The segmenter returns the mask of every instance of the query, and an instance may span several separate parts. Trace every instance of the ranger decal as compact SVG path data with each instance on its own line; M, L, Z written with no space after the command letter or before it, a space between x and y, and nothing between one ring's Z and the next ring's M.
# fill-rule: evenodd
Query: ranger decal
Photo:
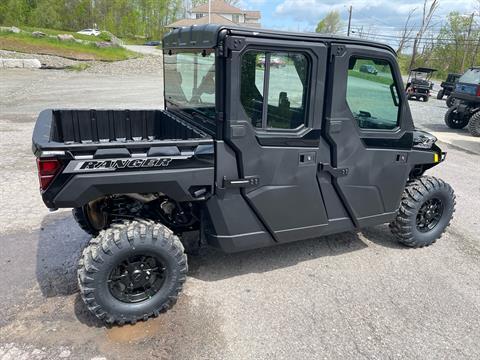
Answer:
M169 166L172 161L176 159L186 159L191 157L189 156L173 156L169 157L159 157L116 159L100 159L78 160L74 160L69 163L64 171L66 173L91 172L98 172L122 170L149 169L161 168Z

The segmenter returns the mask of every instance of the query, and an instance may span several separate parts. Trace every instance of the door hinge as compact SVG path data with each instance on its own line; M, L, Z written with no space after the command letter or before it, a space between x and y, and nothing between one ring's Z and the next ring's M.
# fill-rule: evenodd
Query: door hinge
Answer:
M260 183L259 177L253 176L247 176L247 177L239 179L227 179L225 176L223 179L223 188L242 188L259 185Z
M333 167L329 164L320 164L321 170L328 172L332 176L336 178L337 177L342 177L348 175L349 171L349 169L347 168L337 168Z
M335 44L331 46L330 61L331 62L333 62L334 58L343 56L346 52L346 47L343 45L339 44Z

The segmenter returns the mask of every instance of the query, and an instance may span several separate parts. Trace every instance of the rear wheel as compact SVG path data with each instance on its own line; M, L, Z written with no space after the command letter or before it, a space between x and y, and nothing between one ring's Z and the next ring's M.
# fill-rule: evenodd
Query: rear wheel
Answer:
M443 99L444 94L444 90L442 88L437 94L437 99L439 100Z
M397 215L395 219L390 225L392 232L397 238L399 242L407 246L417 248L431 245L440 237L449 225L455 210L455 196L452 188L442 180L428 176L423 176L408 183L403 195Z
M455 129L462 129L468 124L469 120L464 114L458 111L458 107L455 106L448 109L445 115L445 116L444 120L446 125L450 128Z
M477 111L476 113L472 115L468 123L468 129L471 135L475 136L476 137L480 137L480 111Z
M423 96L423 100L424 102L428 102L429 101L429 97L430 96L427 95Z
M91 212L89 208L89 204L81 207L75 208L72 209L72 213L75 220L82 230L89 234L93 236L97 236L99 232L103 227L96 224L94 220L90 217Z
M108 323L134 323L139 320L146 320L152 316L158 316L160 312L166 311L175 303L186 279L187 267L187 260L183 246L178 237L163 225L151 221L137 220L112 225L110 228L101 231L97 237L92 239L85 249L79 262L78 279L81 296L89 310L98 318Z

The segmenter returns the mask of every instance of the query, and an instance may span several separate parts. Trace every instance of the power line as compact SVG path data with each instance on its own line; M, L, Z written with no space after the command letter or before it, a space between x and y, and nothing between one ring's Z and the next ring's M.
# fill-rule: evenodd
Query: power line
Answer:
M430 41L443 41L462 42L476 42L479 40L475 39L467 39L447 38L443 37L440 35L436 37L422 37L421 41L423 42ZM365 33L361 33L362 35L366 36L383 38L395 40L400 40L404 37L396 35L375 34L373 35ZM361 32L355 30L350 31L354 34L360 33ZM413 38L409 39L407 40L413 40Z

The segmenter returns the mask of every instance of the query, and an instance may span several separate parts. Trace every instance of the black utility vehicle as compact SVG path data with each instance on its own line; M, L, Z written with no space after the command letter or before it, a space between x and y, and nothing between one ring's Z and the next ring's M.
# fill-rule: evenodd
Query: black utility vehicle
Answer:
M480 136L480 67L472 67L463 74L459 79L456 85L455 90L451 95L455 100L455 104L449 108L445 115L445 122L448 127L455 129L461 129L468 125L468 129L471 134L476 137Z
M438 70L430 68L422 67L418 67L410 71L406 87L407 99L411 99L420 100L425 102L429 101L430 93L433 87L433 82L430 81L433 73Z
M455 86L457 82L461 75L462 74L449 73L446 80L441 83L441 90L438 91L437 95L437 99L439 100L443 99L444 96L447 96L447 101L451 101L449 100L448 100L451 93L455 90Z
M80 226L93 236L79 263L78 278L81 294L89 310L108 323L130 323L156 315L173 305L187 277L187 254L207 244L232 253L388 223L399 242L411 247L429 246L440 237L452 218L455 202L453 189L442 180L424 175L425 171L443 161L445 156L430 134L415 130L394 52L389 46L365 40L309 34L298 34L212 25L176 29L164 37L165 110L45 110L40 115L33 134L33 151L37 157L42 197L48 208L71 207ZM377 77L361 73L362 63L380 69ZM272 66L272 59L285 64L280 67Z

